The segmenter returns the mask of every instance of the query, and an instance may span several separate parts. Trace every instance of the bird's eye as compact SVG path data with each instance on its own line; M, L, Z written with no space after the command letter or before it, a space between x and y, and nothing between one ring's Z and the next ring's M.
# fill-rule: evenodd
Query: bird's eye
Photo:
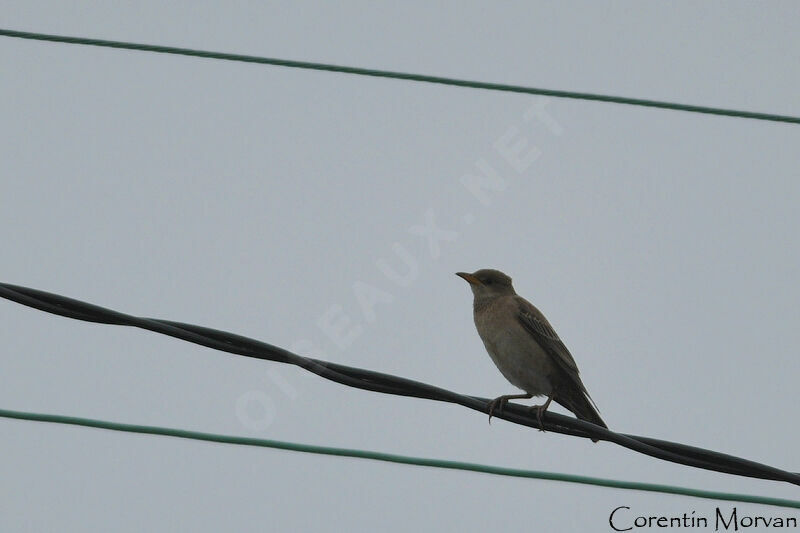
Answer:
M492 284L492 280L488 278L484 280L484 284L488 285Z

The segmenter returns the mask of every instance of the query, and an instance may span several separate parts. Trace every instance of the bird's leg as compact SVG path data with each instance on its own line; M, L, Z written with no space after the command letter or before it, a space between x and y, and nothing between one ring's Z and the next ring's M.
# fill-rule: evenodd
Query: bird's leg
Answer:
M536 410L537 420L540 426L540 431L544 431L543 420L542 422L542 417L544 413L547 409L552 401L553 400L554 392L552 392L548 397L547 401L542 405L538 406L533 406L529 409Z
M534 396L530 394L517 394L515 395L504 395L496 398L490 402L488 407L489 417L489 423L491 423L491 419L495 410L502 411L506 403L511 399L529 399Z

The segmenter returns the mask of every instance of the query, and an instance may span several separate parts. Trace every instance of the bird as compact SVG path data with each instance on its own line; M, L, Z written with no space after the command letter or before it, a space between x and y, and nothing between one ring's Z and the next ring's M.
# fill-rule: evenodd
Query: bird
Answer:
M499 396L489 403L489 422L495 411L501 411L510 399L529 399L535 396L546 396L547 400L542 405L530 407L536 412L538 423L543 430L542 417L553 400L581 419L602 427L607 428L580 377L578 368L572 355L543 314L531 303L517 294L508 275L496 269L481 269L472 273L460 272L455 274L468 282L474 295L473 308L474 321L479 335L489 355L499 370L510 383L526 393Z

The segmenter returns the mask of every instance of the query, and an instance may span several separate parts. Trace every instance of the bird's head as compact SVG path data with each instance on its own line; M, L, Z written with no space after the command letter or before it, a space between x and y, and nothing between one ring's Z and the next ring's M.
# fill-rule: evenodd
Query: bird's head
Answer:
M476 299L490 297L516 294L512 285L512 280L509 276L498 270L492 269L482 269L471 273L459 272L455 274L462 278L470 284L470 287Z

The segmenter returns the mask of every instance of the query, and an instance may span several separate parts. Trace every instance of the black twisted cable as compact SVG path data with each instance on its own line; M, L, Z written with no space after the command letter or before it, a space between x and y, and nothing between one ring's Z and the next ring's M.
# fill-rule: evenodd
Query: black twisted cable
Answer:
M70 298L35 289L0 283L0 297L50 313L90 322L138 327L237 355L296 365L322 377L351 387L389 394L454 403L488 414L489 399L464 395L413 380L378 372L305 357L266 343L224 331L173 321L136 317ZM528 409L521 405L507 404L503 411L494 415L510 422L562 434L608 441L652 457L689 466L736 475L787 482L800 486L800 475L737 457L687 445L651 438L617 433L585 421L551 412L545 412L542 428Z

